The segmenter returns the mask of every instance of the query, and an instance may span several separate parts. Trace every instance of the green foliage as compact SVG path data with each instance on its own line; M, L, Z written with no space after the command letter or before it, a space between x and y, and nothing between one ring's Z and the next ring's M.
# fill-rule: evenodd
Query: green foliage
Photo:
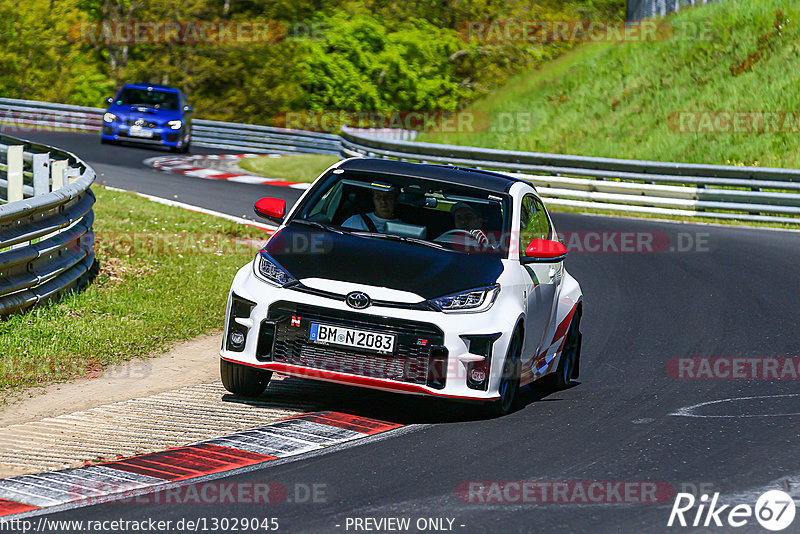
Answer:
M337 15L328 21L335 30L327 32L324 40L311 43L310 52L298 66L303 73L303 86L308 109L315 111L336 110L358 111L381 110L455 110L460 102L469 97L469 90L459 86L455 65L449 58L459 50L460 43L454 31L438 28L423 20L409 21L390 31L372 15L360 14L355 16Z
M554 44L469 42L459 33L469 21L524 20L573 20L581 17L598 19L620 18L625 0L511 0L502 4L488 0L450 0L401 3L385 0L186 0L179 3L166 0L35 0L25 3L0 0L0 95L96 106L125 82L144 81L174 85L186 91L200 118L272 124L286 111L452 111L497 87L501 82L524 67L537 66L572 47L568 44ZM216 21L273 23L287 30L272 40L256 42L238 41L179 43L155 42L108 42L98 38L99 25L123 21Z
M85 16L73 3L44 0L34 0L30 2L13 2L5 0L0 2L0 96L66 102L87 105L97 105L100 98L111 90L114 84L103 72L102 65L90 60L88 46L74 42L75 30Z

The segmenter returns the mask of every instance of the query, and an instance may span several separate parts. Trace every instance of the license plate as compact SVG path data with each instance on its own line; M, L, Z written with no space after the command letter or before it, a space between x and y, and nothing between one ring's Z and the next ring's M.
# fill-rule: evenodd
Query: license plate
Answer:
M140 126L134 126L136 125L130 127L129 131L129 135L135 137L149 138L152 137L152 132Z
M383 353L389 353L393 351L395 340L395 335L383 334L372 332L316 323L310 323L309 340L313 342L324 344L332 344L350 347L360 348Z

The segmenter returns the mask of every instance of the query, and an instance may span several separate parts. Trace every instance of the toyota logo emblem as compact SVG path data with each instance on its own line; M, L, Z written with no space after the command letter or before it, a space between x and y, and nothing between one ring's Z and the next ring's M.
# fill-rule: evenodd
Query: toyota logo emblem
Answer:
M367 307L371 304L371 300L365 293L361 292L350 292L346 297L346 303L351 307L357 309L363 309Z

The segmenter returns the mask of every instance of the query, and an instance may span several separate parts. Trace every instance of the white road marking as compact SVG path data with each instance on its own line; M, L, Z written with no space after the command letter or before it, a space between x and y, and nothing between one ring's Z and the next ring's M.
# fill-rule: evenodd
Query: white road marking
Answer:
M681 408L675 412L668 415L673 416L678 416L702 418L742 418L765 417L784 417L800 415L800 412L751 414L723 415L710 415L693 413L698 409L706 406L725 403L761 399L772 399L790 397L800 397L800 393L795 394L788 394L742 397L729 398L705 402Z

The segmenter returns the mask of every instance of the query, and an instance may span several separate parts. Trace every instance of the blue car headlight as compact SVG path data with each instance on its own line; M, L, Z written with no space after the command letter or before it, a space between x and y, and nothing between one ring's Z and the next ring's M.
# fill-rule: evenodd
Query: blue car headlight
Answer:
M473 289L442 297L430 300L430 303L439 310L446 313L476 313L485 311L491 308L500 290L500 284L494 284L489 286Z
M256 256L254 263L254 271L257 277L266 282L277 287L282 287L297 280L283 268L273 259L267 253L262 250Z

